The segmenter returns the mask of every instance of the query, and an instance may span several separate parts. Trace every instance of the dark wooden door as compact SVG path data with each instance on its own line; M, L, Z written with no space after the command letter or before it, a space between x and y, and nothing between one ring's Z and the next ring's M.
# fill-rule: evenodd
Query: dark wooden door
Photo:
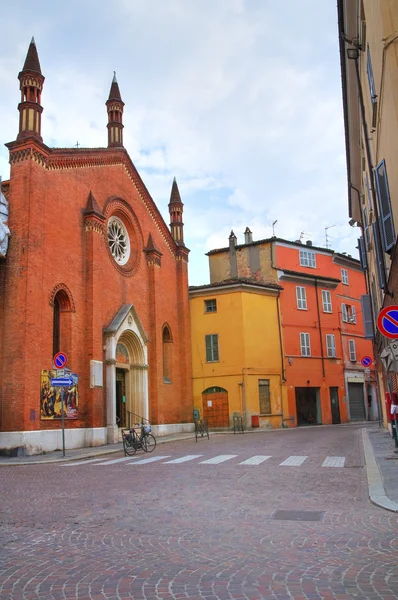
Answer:
M203 394L202 398L203 406L203 419L206 420L210 428L221 427L230 427L228 393L226 392L216 392L218 393Z

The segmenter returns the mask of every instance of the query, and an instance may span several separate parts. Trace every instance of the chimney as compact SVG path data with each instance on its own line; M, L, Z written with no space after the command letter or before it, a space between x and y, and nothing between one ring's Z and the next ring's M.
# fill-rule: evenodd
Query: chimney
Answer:
M245 244L249 244L253 242L253 239L251 230L247 227L244 233L245 240Z
M237 238L234 233L232 229L229 238L229 246L230 248L236 246L237 244Z
M231 233L229 237L229 248L230 270L230 277L233 278L237 278L238 274L237 266L236 247L237 243L237 239L233 231L231 231Z
M313 241L309 240L307 241L306 242L307 247L308 246L312 246L312 242Z

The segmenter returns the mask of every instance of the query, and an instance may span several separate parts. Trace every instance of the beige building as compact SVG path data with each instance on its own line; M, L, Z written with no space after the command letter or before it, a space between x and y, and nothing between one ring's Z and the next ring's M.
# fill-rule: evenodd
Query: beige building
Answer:
M366 273L368 296L363 305L364 315L368 325L368 335L373 337L379 388L383 409L385 392L398 392L397 377L394 363L387 368L379 357L387 352L390 339L378 332L377 319L382 308L398 304L398 277L396 232L398 225L398 0L338 0L338 6L343 102L345 126L350 224L361 227L361 236L359 242L361 261ZM394 335L395 325L384 319L384 324Z

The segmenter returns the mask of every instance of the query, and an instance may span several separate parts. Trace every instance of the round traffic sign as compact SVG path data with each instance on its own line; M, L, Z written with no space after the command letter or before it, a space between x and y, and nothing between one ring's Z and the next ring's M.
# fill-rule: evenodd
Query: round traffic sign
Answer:
M368 367L372 364L372 360L371 357L367 356L365 356L361 359L361 363L364 367Z
M394 305L392 306L386 307L381 310L378 316L377 323L378 328L382 335L391 339L398 339L398 306Z
M53 361L56 368L60 369L64 368L67 363L67 357L65 353L63 352L58 352L54 357Z

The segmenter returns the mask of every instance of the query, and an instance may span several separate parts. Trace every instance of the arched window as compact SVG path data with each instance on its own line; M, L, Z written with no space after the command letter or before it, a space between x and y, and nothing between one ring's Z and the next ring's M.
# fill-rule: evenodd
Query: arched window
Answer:
M172 339L169 327L166 325L163 329L162 338L163 360L163 379L165 383L172 383Z
M50 304L53 309L52 354L53 358L56 353L61 351L67 353L69 362L71 358L71 346L72 314L74 311L74 306L72 298L68 289L62 283L54 289L50 298Z
M60 350L60 302L57 294L54 299L53 318L53 358Z

